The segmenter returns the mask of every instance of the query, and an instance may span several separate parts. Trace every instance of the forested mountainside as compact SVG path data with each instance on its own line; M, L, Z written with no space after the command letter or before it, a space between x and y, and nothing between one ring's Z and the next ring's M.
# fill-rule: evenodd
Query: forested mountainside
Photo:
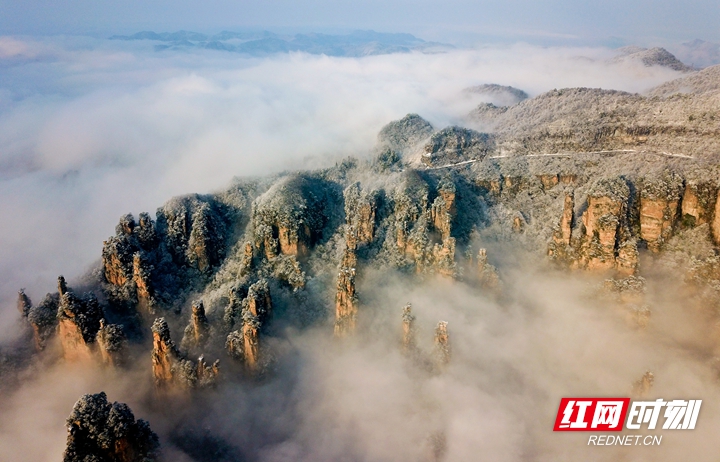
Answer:
M123 214L114 233L102 245L101 263L81 280L68 282L60 276L57 289L41 300L31 300L21 289L17 304L36 355L82 364L103 364L110 368L142 368L154 382L156 393L169 399L228 382L264 381L288 352L282 341L290 330L323 329L342 342L356 334L372 332L374 322L365 306L378 303L366 281L393 274L419 285L434 277L471 288L501 304L513 302L513 293L504 287L504 272L529 264L554 270L603 275L602 292L625 308L634 325L644 328L653 310L645 301L645 263L671 272L688 289L688 303L714 307L720 294L720 175L720 73L715 66L658 87L647 96L608 90L577 88L556 90L528 99L521 95L513 106L481 105L467 117L469 127L438 128L414 113L383 127L371 159L348 158L332 167L315 171L287 172L262 178L239 178L222 192L174 197L154 213ZM384 307L397 312L398 346L427 374L440 374L451 360L452 327L438 318L434 338L415 338L414 313L409 305ZM111 460L141 460L156 457L157 437L123 405L107 403L105 394L82 399L129 424L111 443L122 445L131 431L142 435L139 450L122 446ZM89 460L72 454L95 451L96 443L82 432L103 432L84 426L79 416L65 460ZM434 436L433 454L442 457L443 438Z

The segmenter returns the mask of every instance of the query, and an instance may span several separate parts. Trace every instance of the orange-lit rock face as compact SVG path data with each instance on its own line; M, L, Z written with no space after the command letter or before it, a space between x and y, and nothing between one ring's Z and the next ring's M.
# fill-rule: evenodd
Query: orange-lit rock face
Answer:
M164 319L161 318L155 321L152 328L153 334L152 370L156 385L160 388L169 386L173 382L172 364L176 356L175 346L170 338L170 334L168 326Z
M444 196L439 196L434 202L431 208L431 218L435 229L440 232L443 241L449 238L451 234L451 222L452 218L451 209L454 210L454 194L450 194L448 198L452 202L447 202Z
M298 243L297 236L291 236L291 232L288 228L280 227L279 230L279 238L280 250L282 254L289 255L298 255Z
M189 324L185 330L185 333L182 342L182 348L186 350L192 350L204 347L208 340L210 335L210 325L205 313L204 305L202 301L197 301L192 304L192 310Z
M97 300L93 297L80 298L71 292L67 291L60 298L59 307L57 316L59 324L58 331L58 338L66 360L76 362L92 361L95 345L95 339L102 322L102 311Z
M507 191L511 191L518 183L518 179L514 177L505 177L503 180L503 190Z
M678 200L672 200L654 199L641 197L640 204L640 237L647 242L649 249L654 252L658 252L664 240L670 236L675 220L678 208Z
M525 223L522 217L520 216L516 216L513 218L512 231L516 233L522 233L524 229L525 225Z
M582 219L586 229L586 236L592 236L598 228L598 222L601 217L608 215L619 216L623 204L608 197L588 197L588 207L583 215Z
M259 360L259 323L249 322L246 320L242 329L242 333L244 342L242 351L246 367L251 370L253 370L257 368Z
M564 184L567 185L572 185L576 183L577 179L577 175L569 174L564 174L559 175L559 181Z
M272 301L270 291L266 280L263 279L250 286L247 297L245 301L246 310L253 316L257 318L257 320L261 325L264 324L270 320L272 316Z
M336 300L336 313L335 336L343 336L353 332L355 327L357 312L357 301L355 291L355 268L342 268L338 274Z
M124 356L125 338L122 330L122 326L112 324L108 325L102 320L96 339L97 348L100 352L101 360L105 365L112 366L118 366L124 362Z
M208 366L202 355L197 362L196 369L195 373L197 378L197 385L202 386L210 385L215 382L219 374L219 360L216 360L212 365Z
M154 347L152 355L152 369L156 384L161 385L169 384L172 380L171 364L170 353L167 345L161 341L157 333L153 333L153 341Z
M711 225L711 231L715 245L720 246L720 191L718 191L717 199L715 205L713 219Z
M143 271L141 257L139 253L136 253L133 258L133 280L136 285L138 298L143 299L149 299L150 295L149 280L149 275Z
M310 229L304 225L295 230L288 228L282 226L278 228L278 239L281 253L285 255L304 256L309 252L306 243L310 241Z
M591 251L591 255L588 262L588 269L596 269L600 270L611 269L615 267L615 248L617 236L618 223L614 216L603 216L608 217L607 221L603 220L596 225L597 243L593 242L597 247Z
M65 360L72 362L92 362L93 358L93 352L90 345L86 343L79 327L72 319L67 318L59 320L58 337L62 347Z
M139 309L141 313L153 313L152 302L152 295L150 283L150 276L148 268L143 263L140 253L139 252L134 254L133 259L133 281L136 287Z
M547 190L551 189L559 183L559 175L555 174L556 175L551 175L538 175L538 179L539 179L543 187L543 189Z
M615 267L615 249L619 222L618 218L621 212L623 204L608 197L588 197L588 208L583 215L583 220L586 230L584 245L587 253L586 262L586 268L590 270L607 270Z
M346 224L346 243L348 248L355 249L360 245L367 244L373 241L375 235L377 199L374 193L370 193L362 190L358 183L347 188L344 193Z
M683 217L688 216L692 217L694 220L694 225L700 225L706 222L706 211L702 209L699 199L691 185L687 185L684 192L681 207L681 212Z
M104 266L104 272L106 280L111 284L118 286L122 286L129 280L125 272L122 263L116 253L112 253L106 257L103 262Z
M376 212L374 205L369 203L366 203L361 205L359 210L357 224L356 223L357 238L360 243L369 243L374 239Z

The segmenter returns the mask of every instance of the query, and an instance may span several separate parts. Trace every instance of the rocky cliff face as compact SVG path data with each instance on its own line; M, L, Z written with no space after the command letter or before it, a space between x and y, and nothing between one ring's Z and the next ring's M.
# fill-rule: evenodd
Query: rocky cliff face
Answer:
M337 284L337 290L335 304L335 336L344 336L351 333L355 330L358 312L357 304L358 303L355 286L355 268L341 267L338 273Z
M173 199L157 211L157 221L153 221L147 213L140 213L138 223L130 213L122 217L116 229L116 235L103 243L103 273L111 303L125 312L130 305L142 316L149 317L155 313L157 304L166 304L171 300L177 300L185 289L205 280L217 268L225 254L226 248L227 229L231 220L226 215L226 208L218 201L198 195Z
M152 370L156 385L160 388L168 387L173 382L174 374L173 368L174 364L179 358L179 352L171 338L169 326L164 318L157 318L152 326L153 339L152 362Z
M302 323L334 316L337 336L352 334L363 314L359 284L366 269L403 272L421 278L437 275L477 286L491 296L502 295L502 270L489 262L495 257L477 242L509 242L528 253L544 254L563 267L606 273L619 279L640 273L640 253L662 254L667 243L683 230L707 230L705 238L711 247L719 244L720 228L716 165L707 160L634 152L581 152L527 157L522 149L504 155L521 135L530 143L556 143L552 131L572 111L614 111L618 118L650 103L640 96L581 89L543 95L508 108L495 120L496 132L488 135L453 127L438 132L414 114L391 124L382 132L376 158L363 162L351 158L332 168L234 184L229 190L210 196L194 195L173 199L158 210L155 222L146 214L122 216L114 235L104 243L99 298L76 296L62 279L57 290L34 307L23 291L18 296L18 308L32 325L37 349L43 349L56 333L67 359L95 357L108 364L120 364L124 344L140 342L153 332L153 373L159 386L211 384L218 367L187 358L224 350L250 372L263 367L264 336L271 335L276 290L283 318ZM573 135L562 138L564 149L606 148L605 139L621 137L601 129L587 146ZM318 281L334 280L334 300L328 300ZM319 306L312 316L294 311L294 303ZM412 156L418 152L430 153L433 163L417 163ZM638 131L621 143L644 144ZM149 327L154 312L170 321ZM527 112L547 105L555 109L547 114ZM189 304L189 297L198 295L205 303ZM697 266L694 275L711 274ZM177 348L170 336L184 339ZM517 124L504 126L512 115Z
M451 353L447 325L449 324L444 321L439 321L435 330L435 352L439 365L443 366L449 363Z
M333 185L311 176L296 175L282 180L256 201L253 210L254 240L256 248L270 261L279 254L297 257L306 257L308 253L323 236L324 229L330 220L329 208L337 199L338 190Z
M105 320L101 320L99 329L97 333L96 340L100 353L102 362L107 365L112 366L119 366L124 365L126 358L126 348L127 340L124 331L123 326L118 324L106 324Z
M56 291L34 305L24 291L18 293L18 310L32 328L38 353L57 342L68 361L82 360L125 368L128 362L143 361L161 391L200 389L223 380L256 380L271 369L279 340L289 330L318 326L345 338L369 325L364 286L372 277L396 276L420 283L431 278L442 278L446 284L465 284L472 290L499 301L513 293L504 289L503 274L509 263L504 248L525 256L535 264L602 275L605 295L632 313L634 324L641 329L652 321L643 290L641 260L659 264L681 253L671 273L713 303L720 299L720 200L720 162L708 153L718 145L720 114L714 119L720 86L702 94L646 97L619 92L587 89L558 90L503 108L484 106L474 115L493 128L492 134L454 126L438 131L415 114L389 124L381 132L377 149L366 159L348 158L329 168L258 179L239 179L221 193L175 197L157 211L155 221L147 214L122 216L114 234L103 245L101 268L81 285L88 295L77 295L62 278ZM399 347L427 372L438 373L452 360L447 323L436 327L434 356L430 359L430 334L420 343L415 338L415 317L408 305L403 311ZM208 364L204 357L230 356L220 375L219 362Z
M411 305L409 304L403 308L402 317L402 343L403 353L408 354L413 352L417 349L416 340L416 335L414 323L415 323L415 317L412 313Z
M69 361L85 361L89 362L93 360L95 348L95 340L101 325L103 315L97 299L93 295L89 295L82 298L78 297L72 292L65 292L60 298L59 308L57 315L59 321L58 336L64 352L65 359Z

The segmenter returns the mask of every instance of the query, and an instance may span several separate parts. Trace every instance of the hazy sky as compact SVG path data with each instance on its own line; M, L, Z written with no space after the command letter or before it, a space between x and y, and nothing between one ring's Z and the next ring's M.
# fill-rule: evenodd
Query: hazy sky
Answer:
M568 39L576 41L609 42L618 37L640 43L686 40L696 38L713 41L720 41L720 2L712 0L606 0L595 2L572 0L445 0L367 0L362 2L342 0L240 0L159 0L151 2L136 0L22 0L0 0L0 34L124 33L147 29L159 31L185 29L212 32L246 27L283 28L290 30L348 30L363 28L392 32L405 31L428 39L456 41L476 41L494 38L552 42L559 39Z

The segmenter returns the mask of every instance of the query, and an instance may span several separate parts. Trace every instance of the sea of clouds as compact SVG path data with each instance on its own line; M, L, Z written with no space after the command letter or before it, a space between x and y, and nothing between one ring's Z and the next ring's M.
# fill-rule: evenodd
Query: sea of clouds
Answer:
M212 50L156 51L146 44L71 37L0 37L0 338L11 339L17 327L16 291L23 287L35 302L52 290L60 273L72 282L99 260L103 239L111 235L120 215L154 210L173 195L221 190L236 176L260 176L292 169L328 166L347 156L368 157L381 126L408 113L418 113L437 127L463 123L465 115L486 97L461 91L473 85L495 83L517 87L533 96L552 89L579 86L642 92L681 74L664 68L606 62L615 52L604 48L547 48L523 44L462 49L438 54L411 53L349 58L290 53L259 58ZM518 299L513 305L500 305L466 287L447 288L441 281L418 287L399 281L375 281L377 328L366 333L336 352L327 335L313 330L290 337L294 361L282 362L276 379L258 387L224 386L205 399L203 407L188 407L186 417L244 448L251 460L418 460L426 456L428 436L443 434L450 460L570 460L585 453L549 441L551 427L535 424L552 418L557 397L570 393L623 393L648 368L683 380L658 385L670 400L688 392L709 397L708 370L694 354L707 346L693 344L694 335L669 329L682 314L674 303L660 317L660 335L648 338L629 330L618 317L601 315L604 307L590 304L583 283L548 278L529 271L505 276ZM69 374L67 368L52 367L33 377L2 406L0 450L4 460L57 460L65 439L64 419L79 394L105 389L111 400L126 401L164 437L178 431L176 419L147 404L147 363L134 372L83 371ZM378 308L383 303L397 308L409 300L416 304L422 335L430 346L434 323L443 318L451 322L454 362L444 376L419 376L394 349L396 313ZM692 437L706 444L711 435L710 419L700 415L706 429ZM191 460L170 443L166 449L173 460ZM671 447L673 457L691 446L687 439ZM658 454L648 452L635 460L651 460ZM562 435L567 444L581 444Z

